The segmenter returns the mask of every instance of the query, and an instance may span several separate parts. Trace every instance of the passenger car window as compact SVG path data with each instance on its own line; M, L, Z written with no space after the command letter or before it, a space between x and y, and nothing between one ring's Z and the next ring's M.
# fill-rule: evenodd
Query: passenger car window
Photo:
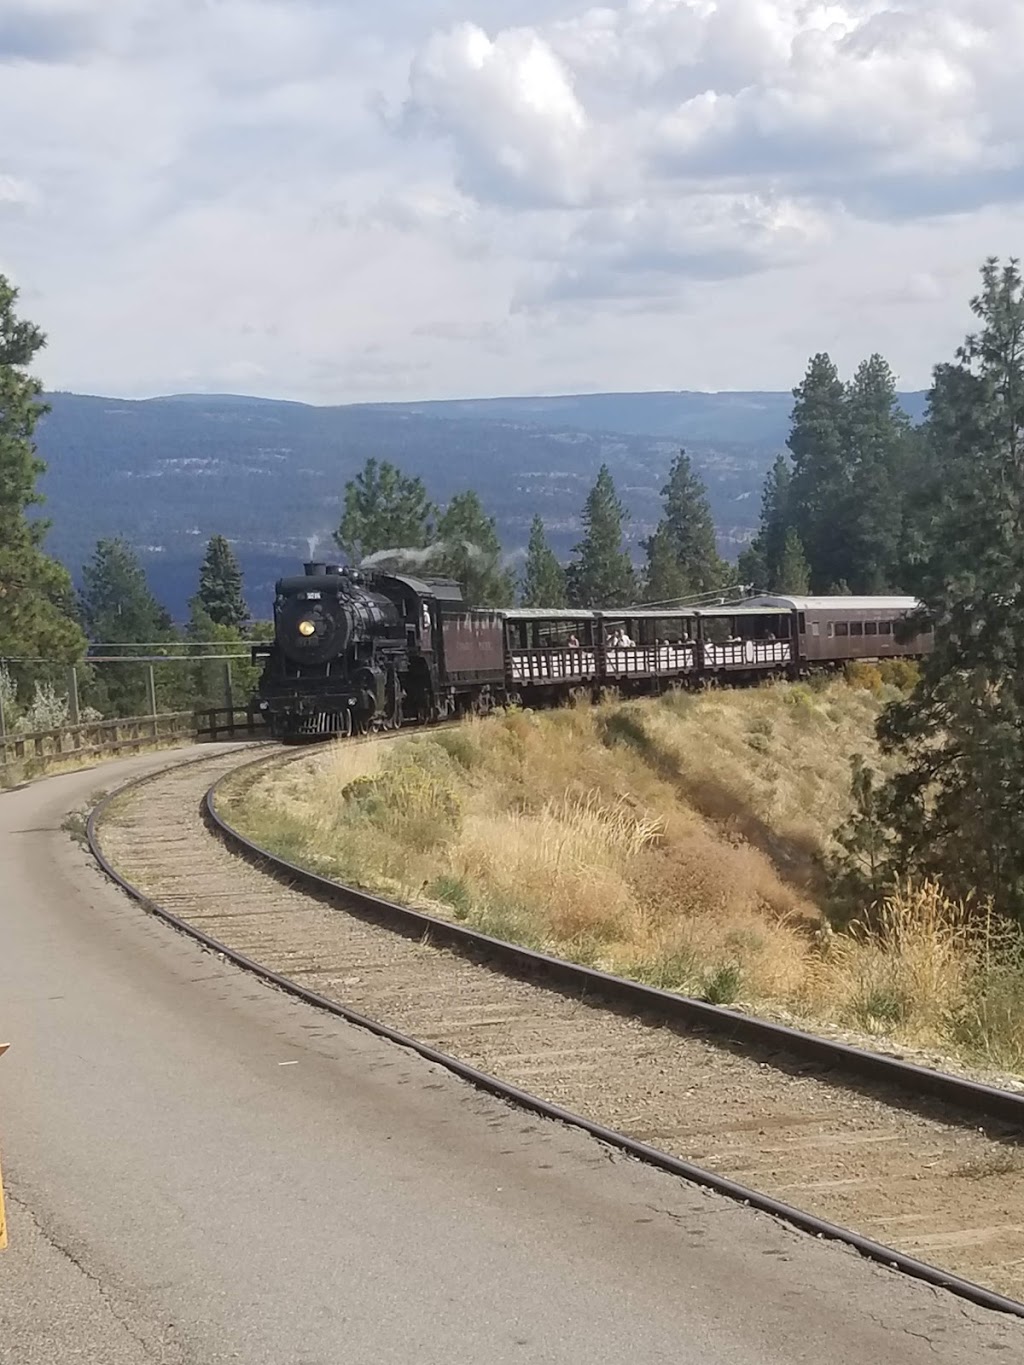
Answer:
M866 622L864 625L864 635L876 635L878 632L878 628L876 622Z
M818 622L812 622L811 627L811 633L813 637L819 637L820 630Z
M892 631L891 623L887 621L878 622L878 633L881 635L891 635Z
M837 622L835 625L835 635L838 637L846 637L849 633L849 628L847 622Z
M864 632L862 622L852 622L850 625L850 636L862 636Z

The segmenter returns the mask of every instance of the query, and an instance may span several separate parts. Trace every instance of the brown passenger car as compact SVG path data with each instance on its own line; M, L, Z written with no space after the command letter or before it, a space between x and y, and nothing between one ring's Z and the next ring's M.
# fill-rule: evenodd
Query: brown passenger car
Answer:
M933 635L931 631L908 636L904 622L920 605L915 598L905 596L877 597L834 596L808 597L763 596L753 599L749 605L775 606L797 612L801 660L811 663L921 656L932 651Z

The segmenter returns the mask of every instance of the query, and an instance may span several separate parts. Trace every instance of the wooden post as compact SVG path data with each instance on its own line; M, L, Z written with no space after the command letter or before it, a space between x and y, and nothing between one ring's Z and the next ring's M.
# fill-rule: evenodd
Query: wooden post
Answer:
M157 727L156 722L157 708L154 667L151 663L147 667L147 702L149 709L149 715L153 718L152 729L153 738L157 737Z
M73 664L68 670L68 687L69 721L71 725L77 726L80 722L80 704L77 669Z
M229 723L229 727L233 729L234 710L233 699L232 676L230 659L225 659L224 664L224 675L225 705L228 711Z

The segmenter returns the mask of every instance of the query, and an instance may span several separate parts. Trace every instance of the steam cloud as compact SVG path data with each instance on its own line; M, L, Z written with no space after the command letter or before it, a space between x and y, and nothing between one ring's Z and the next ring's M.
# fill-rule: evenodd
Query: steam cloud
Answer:
M455 542L439 541L425 548L396 547L382 550L363 558L358 568L367 569L385 565L398 569L415 569L427 567L432 561L459 550L464 550L472 563L486 562L487 558L484 552L470 542L464 540Z

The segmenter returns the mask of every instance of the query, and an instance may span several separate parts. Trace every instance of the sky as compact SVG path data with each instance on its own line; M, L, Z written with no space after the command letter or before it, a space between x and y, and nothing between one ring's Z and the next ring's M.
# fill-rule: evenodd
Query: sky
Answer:
M950 358L972 323L969 306L985 256L1013 256L1024 244L1024 4L1008 0L640 0L594 5L564 0L0 0L0 270L20 289L20 310L48 333L36 370L48 387L132 397L178 392L238 392L319 403L659 389L791 389L814 352L828 350L846 375L873 350L887 356L904 389L927 387L932 365Z

